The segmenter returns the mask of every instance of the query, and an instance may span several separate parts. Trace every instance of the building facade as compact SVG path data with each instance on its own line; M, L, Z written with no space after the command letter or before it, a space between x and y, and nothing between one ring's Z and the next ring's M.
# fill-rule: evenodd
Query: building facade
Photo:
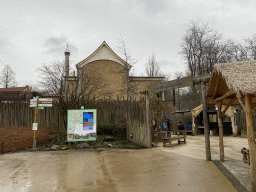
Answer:
M164 77L140 77L130 76L129 72L132 66L119 57L108 45L105 40L92 54L77 64L76 65L77 71L77 75L70 76L68 71L69 67L69 59L70 53L67 49L65 52L65 73L66 90L69 95L75 93L89 99L93 98L98 99L108 98L115 99L119 98L122 99L134 99L138 100L141 96L140 91L147 89L149 85L160 83L164 81Z

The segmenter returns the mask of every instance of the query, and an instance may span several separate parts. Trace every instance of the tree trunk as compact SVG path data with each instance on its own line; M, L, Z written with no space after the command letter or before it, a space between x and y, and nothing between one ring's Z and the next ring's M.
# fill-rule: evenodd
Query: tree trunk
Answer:
M246 116L247 132L248 142L249 146L250 160L251 181L251 185L250 192L256 192L256 145L254 133L253 124L251 100L251 95L247 93L246 92L245 99Z
M218 118L219 134L219 140L220 156L220 161L224 162L224 152L223 137L223 125L221 116L221 112L222 104L220 103L218 103L219 110L218 111Z
M206 92L205 83L203 82L201 82L202 97L203 103L203 113L204 129L205 138L206 152L206 160L211 161L211 153L210 148L209 127L207 113L207 107L206 96Z

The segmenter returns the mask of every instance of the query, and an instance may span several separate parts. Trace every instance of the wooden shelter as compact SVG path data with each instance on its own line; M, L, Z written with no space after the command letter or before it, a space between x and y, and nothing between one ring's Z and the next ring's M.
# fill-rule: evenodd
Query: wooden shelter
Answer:
M225 112L226 118L224 118L224 124L223 122L224 130L224 134L232 134L235 136L237 135L238 131L238 126L236 120L237 119L236 112L237 112L236 108L232 107L229 107L227 111ZM200 105L191 110L193 132L196 133L202 132L199 129L203 130L204 128L204 123L202 122L203 118L202 119L203 113L203 104ZM207 109L208 121L209 125L209 129L213 131L213 133L217 133L216 134L219 132L218 127L218 121L216 107L214 106L208 106ZM222 107L222 111L224 110L226 106L224 104Z
M241 61L243 62L232 63L228 63L216 64L214 67L207 94L207 104L217 104L219 108L218 113L219 134L220 156L220 160L224 161L223 131L223 127L222 123L221 118L225 113L231 105L241 105L243 109L246 113L246 120L248 141L250 154L251 186L251 191L256 192L256 144L254 132L253 121L252 114L256 112L256 61ZM222 109L223 105L226 105L223 111Z

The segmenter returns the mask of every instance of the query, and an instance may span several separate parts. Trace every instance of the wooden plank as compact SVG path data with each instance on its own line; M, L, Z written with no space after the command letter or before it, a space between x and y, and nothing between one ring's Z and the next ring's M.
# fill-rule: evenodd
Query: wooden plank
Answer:
M148 135L147 133L148 139L148 147L151 148L152 148L152 139L150 125L149 114L149 110L150 104L149 106L150 102L149 104L150 101L149 96L150 95L146 94L146 119L147 131Z
M240 93L238 92L236 95L237 98L244 111L246 111L245 104L242 99L241 97L242 97Z
M232 95L235 95L237 93L235 91L231 90L230 90L222 96L217 98L212 101L215 101L216 102L224 99Z
M247 133L248 141L250 156L250 163L251 181L251 186L250 190L251 192L255 192L256 190L256 152L256 145L254 133L253 122L252 113L252 109L251 105L252 105L251 99L251 95L247 93L246 92L245 98L246 116Z
M221 114L221 118L223 116L228 109L236 99L236 97L233 98L233 99L229 101L229 102L226 106L222 113ZM223 100L222 99L222 101L223 101Z
M255 105L252 109L252 113L253 115L256 111L256 103Z
M223 163L224 159L224 152L223 137L223 126L221 116L222 118L221 108L222 110L222 101L223 101L222 99L219 103L218 101L218 108L219 106L218 114L218 118L219 134L219 140L220 156L220 161L222 161Z
M206 93L205 83L203 82L201 82L202 97L203 103L203 118L205 130L204 128L205 139L206 153L206 160L211 161L211 157L210 144L210 138L209 136L210 134L208 121L207 110Z
M163 91L165 89L173 89L185 87L191 86L193 85L193 81L192 76L187 76L189 77L186 77L170 81L157 84L153 85L150 86L150 90L155 91Z
M215 87L213 94L213 98L215 98L219 84L220 76L219 78L219 74L217 77L217 81Z

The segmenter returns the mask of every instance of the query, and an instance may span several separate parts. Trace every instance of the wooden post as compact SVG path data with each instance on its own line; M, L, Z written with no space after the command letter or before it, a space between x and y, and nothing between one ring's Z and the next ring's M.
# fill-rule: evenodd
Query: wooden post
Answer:
M251 181L251 185L250 192L256 192L256 145L253 126L252 110L251 95L247 93L245 95L245 101L246 115L247 133L249 147L250 159L250 163Z
M34 123L38 123L38 110L39 96L37 96L37 104L35 110L35 116ZM33 148L36 149L36 144L37 134L37 130L34 130L33 143Z
M151 148L152 148L152 139L150 126L149 117L149 105L150 99L149 101L149 96L146 92L146 117L147 125L146 123L147 127L147 129L148 135L147 133L148 137L148 147Z
M211 157L210 144L210 140L209 135L210 135L209 131L209 127L207 113L207 109L206 94L205 83L203 82L201 82L202 97L203 105L203 113L204 129L205 138L206 152L206 160L211 161Z
M222 118L222 112L221 114L222 108L222 101L224 100L221 100L221 101L217 103L219 108L218 113L218 118L219 134L219 140L220 156L220 161L224 162L224 152L223 137L223 125L222 120L221 116Z

